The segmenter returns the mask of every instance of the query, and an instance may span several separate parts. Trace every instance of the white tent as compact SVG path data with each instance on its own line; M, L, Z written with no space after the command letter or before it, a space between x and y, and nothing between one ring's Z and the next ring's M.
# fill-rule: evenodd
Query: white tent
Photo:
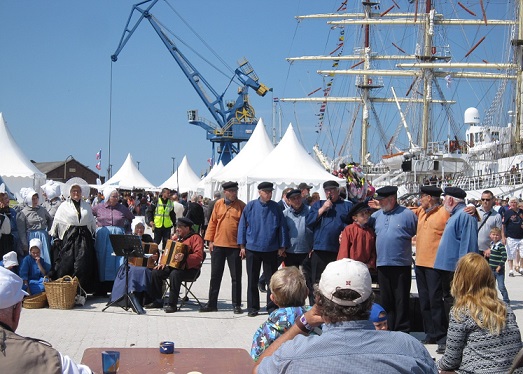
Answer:
M160 188L167 188L176 190L180 192L193 192L197 190L197 187L201 180L191 167L186 156L185 155L182 161L173 175L163 183L160 186Z
M101 186L97 186L98 190L103 190L107 187L111 186L122 189L126 189L131 190L135 189L154 190L155 188L153 184L146 179L143 175L138 169L130 153L129 153L126 159L123 164L117 172L105 183Z
M271 153L274 148L268 136L262 119L260 119L250 138L239 153L219 172L212 178L214 191L220 189L220 184L227 181L235 181L239 183L239 187L238 198L244 201L249 201L250 194L247 182L248 175L253 172L262 161Z
M203 195L205 197L213 198L215 190L213 190L213 183L212 178L224 168L223 162L222 164L221 160L218 164L215 164L208 174L198 183L197 188L198 193Z
M296 187L300 182L305 182L313 186L313 189L323 194L322 183L328 180L336 180L341 185L345 183L344 179L337 178L328 172L315 160L308 153L298 140L291 124L290 124L284 136L279 143L269 155L248 174L248 183L252 192L251 198L256 198L256 187L259 182L264 181L274 182L276 190L273 194L273 200L279 200L281 196L281 191L287 187Z
M2 113L0 111L0 175L7 186L14 193L18 193L22 187L32 188L36 191L40 191L40 186L45 183L46 175L38 170L26 156L15 141L4 120Z

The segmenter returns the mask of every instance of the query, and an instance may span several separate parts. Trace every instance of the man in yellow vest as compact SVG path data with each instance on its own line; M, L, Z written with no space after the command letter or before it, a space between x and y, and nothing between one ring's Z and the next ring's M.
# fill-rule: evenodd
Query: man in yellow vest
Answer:
M159 245L161 241L164 249L167 241L170 239L173 223L176 222L176 214L174 211L173 203L170 199L170 189L166 188L163 188L159 197L158 198L156 203L152 203L146 213L147 218L147 222L149 222L149 226L153 229L154 235L154 242Z

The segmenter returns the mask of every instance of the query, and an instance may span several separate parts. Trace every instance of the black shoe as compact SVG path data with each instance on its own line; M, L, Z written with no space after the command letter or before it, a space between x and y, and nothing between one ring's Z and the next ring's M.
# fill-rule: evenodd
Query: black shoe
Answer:
M169 305L165 307L164 310L165 313L173 313L177 311L177 308L174 306Z
M248 312L248 316L250 317L254 317L258 315L259 311L257 310L252 310Z
M259 282L258 284L258 288L260 292L265 293L267 292L266 285L265 283Z
M436 344L437 342L437 340L433 338L428 338L428 337L426 338L420 342L425 345L432 344Z
M437 347L436 353L440 354L444 354L446 349L446 344L438 344L438 349Z
M145 305L144 307L147 309L162 308L163 306L162 304L156 301L153 302Z
M214 312L218 311L217 307L212 307L208 305L203 306L205 307L200 308L199 312L202 313L210 312Z
M241 307L239 306L234 306L233 311L234 314L243 314L243 311Z

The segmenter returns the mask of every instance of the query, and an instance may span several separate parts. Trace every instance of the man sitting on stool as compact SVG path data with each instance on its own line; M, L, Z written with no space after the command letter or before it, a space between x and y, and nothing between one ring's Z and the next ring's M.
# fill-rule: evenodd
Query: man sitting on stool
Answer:
M152 278L151 293L154 301L144 307L149 308L163 308L162 297L162 291L163 281L169 277L170 283L170 288L168 304L163 310L167 313L174 313L177 309L178 298L183 278L195 276L201 266L203 259L203 253L204 243L202 237L192 230L193 223L190 219L184 218L178 218L176 225L176 240L188 246L188 254L186 259L184 260L184 254L180 253L175 255L175 260L185 262L180 269L161 264L155 267L152 273Z

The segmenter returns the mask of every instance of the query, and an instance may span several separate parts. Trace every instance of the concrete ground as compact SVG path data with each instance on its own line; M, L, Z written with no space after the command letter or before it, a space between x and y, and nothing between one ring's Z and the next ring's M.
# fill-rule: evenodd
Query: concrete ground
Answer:
M108 298L96 298L89 296L86 305L69 310L41 309L23 309L20 324L16 333L46 340L61 352L79 362L85 349L91 347L158 347L160 341L173 340L178 348L204 347L243 348L249 352L253 334L260 324L266 320L268 314L261 314L256 317L248 317L246 313L239 315L233 314L231 303L231 285L229 273L226 266L220 294L218 312L198 313L199 306L192 300L181 310L172 314L167 314L158 309L148 310L146 315L139 315L114 306L102 312ZM512 303L511 303L519 322L523 327L523 276L518 274L514 277L506 277L506 284ZM199 280L193 285L193 291L202 303L207 302L210 273L210 256L207 256ZM246 308L246 292L247 278L244 266L243 277L243 307ZM436 352L437 345L426 345L428 351L436 358L441 357ZM418 339L424 339L424 333L412 333ZM265 294L261 294L262 310L264 306ZM413 279L412 292L416 292L415 280Z

